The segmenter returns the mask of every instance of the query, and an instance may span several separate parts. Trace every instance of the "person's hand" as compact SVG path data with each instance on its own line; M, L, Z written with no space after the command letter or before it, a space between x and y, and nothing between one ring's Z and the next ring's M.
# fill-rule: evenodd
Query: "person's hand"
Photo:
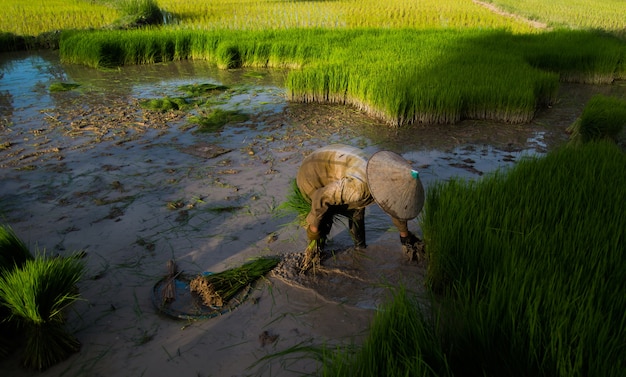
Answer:
M317 232L312 231L310 227L311 226L307 227L307 236L309 241L320 241L321 237L321 235L319 231Z
M425 258L425 249L423 241L412 233L409 231L409 235L405 237L400 237L401 242L404 253L409 261L415 261L419 262Z
M411 232L409 232L408 236L404 237L400 236L401 244L404 246L413 245L417 243L421 243L421 240Z

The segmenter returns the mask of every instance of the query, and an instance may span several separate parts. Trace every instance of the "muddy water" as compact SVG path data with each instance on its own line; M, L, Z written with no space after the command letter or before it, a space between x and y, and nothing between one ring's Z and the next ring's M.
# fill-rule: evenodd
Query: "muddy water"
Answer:
M87 250L87 276L80 289L85 302L77 304L74 330L84 344L82 354L49 373L67 370L78 375L88 365L95 375L139 375L148 371L137 350L147 342L145 352L163 356L164 345L178 348L179 355L201 342L221 360L213 370L220 375L234 375L242 372L236 361L228 363L229 357L264 354L256 348L231 348L244 342L230 331L219 333L230 341L213 342L201 334L216 332L211 323L194 325L181 340L178 327L165 324L155 313L151 300L151 286L165 274L166 261L173 258L184 272L216 271L238 265L248 258L268 254L286 255L304 250L305 234L290 218L277 218L276 207L281 203L303 157L317 147L336 142L359 146L372 153L383 148L401 153L419 170L426 189L434 182L457 176L476 179L497 169L507 169L525 156L541 155L566 141L565 129L580 113L586 101L598 92L626 97L626 87L621 83L610 86L564 85L559 103L539 112L533 124L511 126L468 120L457 125L434 127L420 125L395 130L348 107L286 103L282 85L286 72L275 70L218 70L204 62L182 62L99 71L60 63L55 53L3 54L0 62L0 215L30 245L41 252L65 255L78 250ZM259 297L270 297L265 320L276 325L273 316L292 318L276 308L285 299L287 312L309 313L320 303L293 293L292 286L308 285L326 301L343 303L355 310L370 310L380 303L380 291L372 288L377 279L393 282L407 277L420 279L425 268L402 262L399 241L388 217L375 205L367 209L368 263L343 253L323 278L286 282L279 299L280 282ZM139 100L184 95L177 87L195 82L227 85L230 89L211 98L212 106L247 112L249 121L228 125L216 133L195 133L185 112L160 113L141 110ZM310 338L353 334L365 325L370 314L351 312L351 321L337 323L335 306L315 319L324 325L308 330ZM339 252L352 244L344 227L334 226L331 248ZM251 324L252 309L241 308L220 323L229 329L235 319ZM284 327L281 336L295 344L305 339L303 327ZM48 85L62 81L81 84L77 90L49 94ZM199 370L206 355L193 355L184 364L190 371ZM419 233L418 221L410 222L411 229ZM104 344L115 344L120 354Z

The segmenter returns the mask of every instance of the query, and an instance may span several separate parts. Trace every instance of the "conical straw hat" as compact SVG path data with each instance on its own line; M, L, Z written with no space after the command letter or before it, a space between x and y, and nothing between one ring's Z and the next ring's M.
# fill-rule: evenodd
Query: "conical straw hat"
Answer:
M417 171L413 170L409 163L402 156L390 151L379 151L370 158L367 165L367 178L370 191L375 201L386 213L395 218L402 220L409 220L415 218L421 212L424 202L424 190Z

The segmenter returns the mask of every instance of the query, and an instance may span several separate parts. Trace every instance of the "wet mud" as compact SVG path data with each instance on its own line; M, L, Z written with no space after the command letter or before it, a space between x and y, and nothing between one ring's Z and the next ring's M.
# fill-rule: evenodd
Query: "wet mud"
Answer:
M541 109L531 124L505 125L471 120L448 126L417 125L396 130L347 106L287 103L281 85L285 72L256 70L222 71L201 62L183 62L124 68L118 71L100 71L60 64L53 53L31 55L7 54L0 59L0 215L28 245L42 253L63 255L84 249L88 273L79 290L84 299L73 308L71 327L84 346L80 354L44 375L57 375L64 370L76 374L86 370L93 375L163 375L183 369L199 375L248 375L238 360L250 360L299 344L360 338L374 312L389 294L388 287L402 283L420 292L426 265L406 262L389 217L376 206L367 207L366 216L368 247L363 255L355 252L345 226L334 226L329 245L330 255L315 274L300 275L295 268L306 246L306 235L293 218L278 217L277 207L285 198L302 159L314 149L330 143L347 143L372 153L385 148L401 154L416 167L425 186L454 177L477 179L497 169L507 169L526 156L540 156L567 141L566 128L579 116L585 103L596 93L626 96L624 82L608 86L562 85L559 101L550 109ZM180 271L193 274L228 269L258 255L281 255L284 262L254 290L248 303L222 318L180 326L159 316L150 299L153 285L167 274L166 264L174 259ZM211 106L246 112L249 120L227 124L217 132L198 133L187 118L197 110L159 112L142 109L140 100L177 95L180 85L204 83L224 85L230 88L210 98ZM48 93L49 84L60 81L79 83L80 87L66 92ZM315 366L296 359L297 371L308 371ZM15 376L31 374L8 362ZM420 234L418 219L408 223L411 230ZM259 366L258 375L294 375L270 373ZM211 370L206 369L206 354L211 353Z

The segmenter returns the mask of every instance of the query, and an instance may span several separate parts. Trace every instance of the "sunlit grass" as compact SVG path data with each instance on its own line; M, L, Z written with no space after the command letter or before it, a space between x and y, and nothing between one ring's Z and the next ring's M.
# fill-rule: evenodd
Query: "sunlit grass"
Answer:
M382 2L374 0L357 1L353 0L327 1L261 1L239 0L232 1L174 0L161 0L159 3L163 9L173 14L175 18L179 19L182 27L190 27L196 29L218 28L243 30L248 29L321 28L369 28L373 27L392 28L442 28L454 27L509 28L516 31L525 32L532 30L527 24L495 14L469 0L426 0L417 2L409 0L391 0Z
M626 129L626 100L622 100L618 98L596 95L586 104L581 115L567 130L571 132L570 143L577 144L604 139L617 141L618 135Z
M487 0L487 2L492 3L512 13L544 22L553 27L567 27L583 29L602 29L626 38L626 2L622 0L596 0L592 1L580 0L555 0L551 1L537 0Z
M97 68L183 59L204 59L224 69L247 67L276 68L291 67L285 83L290 100L303 102L326 102L352 105L395 126L416 123L454 123L464 119L487 119L511 123L529 122L539 107L552 104L556 97L560 81L595 83L608 83L624 75L626 50L620 41L600 33L561 30L529 35L520 35L501 30L479 30L347 29L339 30L305 29L242 31L200 31L161 29L122 31L74 32L64 34L60 44L60 55L63 62L83 64Z
M26 36L34 36L46 32L70 29L76 29L99 28L110 24L119 17L119 13L114 7L103 1L73 0L51 0L39 1L3 0L0 16L0 31Z

